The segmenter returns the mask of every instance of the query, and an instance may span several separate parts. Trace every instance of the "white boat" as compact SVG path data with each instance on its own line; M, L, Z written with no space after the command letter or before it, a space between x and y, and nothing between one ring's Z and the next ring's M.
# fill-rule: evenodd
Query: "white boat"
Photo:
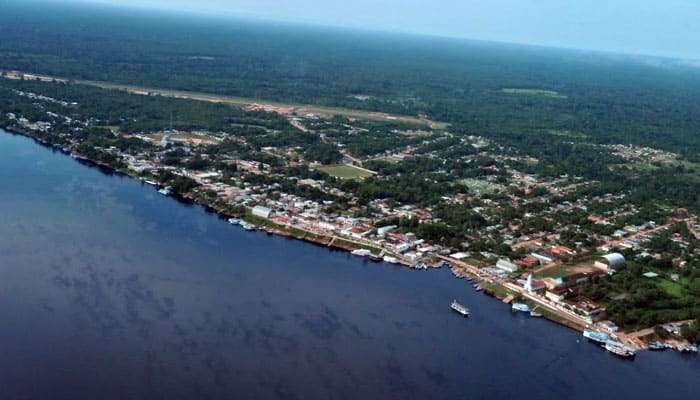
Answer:
M625 358L633 358L636 354L634 350L629 348L625 346L621 343L614 341L608 341L603 347L609 352L615 355Z
M248 223L244 221L240 221L240 226L244 229L248 231L253 231L257 229L257 228L255 225Z
M158 186L158 183L154 181L148 180L146 180L145 183L146 183L153 186Z
M528 312L529 314L530 310L530 309L528 305L523 303L513 303L512 305L512 309L513 311Z
M373 253L369 250L365 249L356 249L351 252L352 255L363 257L367 257Z
M400 261L396 258L391 256L384 256L382 261L393 264L398 264L399 262Z
M588 339L599 343L604 344L608 343L611 339L610 336L604 333L596 331L589 329L584 329L583 334L584 337Z
M413 265L414 270L415 269L420 269L418 270L426 269L429 267L424 263L420 261Z
M235 218L232 218L228 219L228 222L232 225L238 225L240 224L240 220Z
M165 196L169 196L172 192L172 189L170 186L163 188L157 191L161 194Z
M467 317L471 314L470 313L469 309L465 306L459 303L455 300L451 303L451 308L456 312L462 315L463 316Z

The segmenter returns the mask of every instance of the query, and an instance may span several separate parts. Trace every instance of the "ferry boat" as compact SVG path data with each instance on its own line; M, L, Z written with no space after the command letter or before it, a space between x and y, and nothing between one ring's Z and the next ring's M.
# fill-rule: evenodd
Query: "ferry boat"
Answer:
M370 250L364 249L356 249L351 252L352 255L363 257L367 257L372 254Z
M620 357L627 358L632 358L636 355L635 351L629 348L618 342L612 341L608 341L603 347L609 352Z
M604 344L608 343L611 339L610 336L604 333L596 331L589 329L584 329L583 336L586 338L599 343Z
M228 219L228 221L231 225L239 225L241 221L239 219L233 218Z
M398 264L399 262L400 261L396 258L391 256L384 256L382 261L393 264Z
M463 316L468 317L470 316L470 312L468 308L454 300L452 301L451 307L454 311L462 315Z
M523 303L513 303L512 306L512 311L529 312L530 312L530 309L528 305Z

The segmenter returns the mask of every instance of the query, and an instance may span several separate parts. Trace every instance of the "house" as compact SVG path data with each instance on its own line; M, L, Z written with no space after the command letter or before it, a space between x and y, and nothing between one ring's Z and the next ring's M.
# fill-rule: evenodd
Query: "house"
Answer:
M516 264L523 268L527 269L531 269L539 265L539 260L535 258L530 256L527 256L522 258L515 261L515 265Z
M378 228L377 230L377 234L378 236L383 238L389 232L397 228L397 226L395 225L389 225L391 226L386 226Z

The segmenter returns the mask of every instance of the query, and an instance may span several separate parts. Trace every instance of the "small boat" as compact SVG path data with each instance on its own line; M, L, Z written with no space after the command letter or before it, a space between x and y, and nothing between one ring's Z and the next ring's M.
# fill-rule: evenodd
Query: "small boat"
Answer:
M451 307L454 311L462 315L463 316L468 317L470 316L470 312L468 308L454 300L452 301Z
M145 183L146 183L153 186L158 186L158 183L154 181L148 180L146 180Z
M242 221L241 220L240 225L244 230L249 231L253 231L257 229L257 227L253 224L248 223L244 221Z
M159 190L157 191L161 194L165 196L169 196L172 192L172 188L169 186L166 187Z
M608 341L603 347L609 352L617 356L625 358L632 358L636 355L635 351L629 348L618 342L612 341Z
M367 257L371 254L372 254L370 250L364 249L356 249L351 252L352 255L363 257Z
M424 263L421 261L420 261L416 263L411 267L414 269L423 270L428 268L428 266Z
M382 261L393 264L398 264L399 262L400 261L396 258L391 256L384 256Z
M374 262L380 262L382 261L382 257L378 255L376 255L372 253L372 254L369 255L369 259Z
M667 347L662 343L657 341L657 342L654 343L648 346L648 349L652 351L663 351L667 350Z
M538 318L543 317L543 314L539 313L535 311L530 311L530 316L533 317Z
M512 311L528 312L529 314L530 310L530 309L528 305L523 303L513 303L512 306Z
M484 291L483 290L483 288L479 285L475 287L475 291L478 292Z
M679 351L682 353L696 353L698 352L698 348L696 346L692 345L690 346L678 346L677 349Z
M228 221L231 225L239 225L241 221L239 219L233 218L228 219Z

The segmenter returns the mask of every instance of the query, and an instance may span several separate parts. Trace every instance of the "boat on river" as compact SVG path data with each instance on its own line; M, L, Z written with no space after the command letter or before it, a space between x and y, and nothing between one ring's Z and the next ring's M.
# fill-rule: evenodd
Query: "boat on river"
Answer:
M624 358L634 358L636 354L634 350L630 348L625 346L621 343L611 340L610 339L603 347L609 352L617 356Z
M367 257L371 255L373 253L369 250L365 249L356 249L351 252L352 255L363 257Z
M469 317L470 313L469 309L465 306L459 303L455 300L451 303L451 309L465 317Z
M530 311L530 309L528 305L524 303L513 303L512 306L512 311L526 312L529 313Z
M584 337L595 342L603 344L605 344L612 340L611 339L610 336L602 332L595 331L591 329L584 329L583 334Z
M254 225L244 221L242 221L241 220L240 225L244 230L249 231L253 231L257 229L257 226Z

